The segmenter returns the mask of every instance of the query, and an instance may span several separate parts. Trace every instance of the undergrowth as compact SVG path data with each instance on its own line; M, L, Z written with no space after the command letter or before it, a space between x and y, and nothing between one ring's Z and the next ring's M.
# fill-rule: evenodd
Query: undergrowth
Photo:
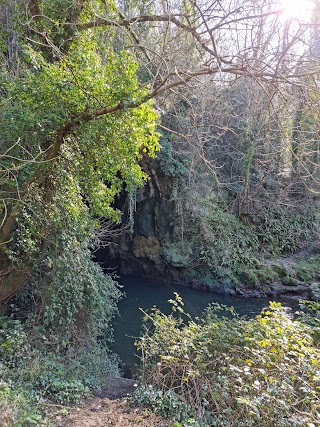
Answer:
M90 342L79 343L75 346L65 345L63 350L61 337L46 335L39 336L36 332L36 328L30 331L20 321L2 317L0 321L0 396L1 426L12 427L22 427L51 425L45 414L50 407L57 407L79 403L81 399L90 395L92 390L103 387L105 376L118 373L118 361L117 357L108 352L104 346Z
M144 334L137 344L142 351L142 387L136 391L135 401L140 404L150 405L155 411L175 421L174 426L192 426L267 427L276 426L283 427L314 426L320 424L320 305L314 302L304 304L304 311L293 317L289 310L278 303L273 303L254 319L239 317L232 309L215 304L208 307L202 319L193 320L183 312L183 304L179 296L175 296L172 315L166 315L154 308L150 314L146 314L146 326Z
M276 203L253 203L249 215L242 216L237 212L233 197L208 181L208 177L204 175L202 181L198 180L190 189L183 176L179 178L179 191L172 197L179 209L175 223L174 239L166 244L163 251L165 262L177 267L181 267L199 272L197 281L209 286L215 280L226 286L232 286L239 283L257 286L276 281L280 278L266 267L263 261L265 259L271 260L283 256L293 255L313 244L318 240L319 232L319 220L318 209L307 200L298 207L281 206ZM313 279L312 274L302 271L297 280L308 282ZM210 276L208 283L201 279L204 271L208 271Z

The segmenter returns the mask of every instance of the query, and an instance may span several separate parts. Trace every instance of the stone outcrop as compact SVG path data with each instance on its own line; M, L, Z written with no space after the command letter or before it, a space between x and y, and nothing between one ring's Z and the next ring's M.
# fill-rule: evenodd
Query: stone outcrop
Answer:
M131 216L134 222L121 233L113 238L112 244L97 252L97 259L105 268L115 268L119 274L141 275L145 277L167 280L175 280L180 281L183 275L180 267L175 267L169 263L164 248L169 245L174 243L175 237L177 218L175 203L172 196L173 181L161 171L158 160L143 161L143 167L149 177L144 187L137 189L133 202L129 200L129 196L124 196L118 200L116 207L123 212L123 224L129 223ZM130 212L130 207L134 206L134 212Z
M271 269L269 277L252 284L252 277L247 278L245 271L239 274L239 279L234 281L222 281L215 276L207 265L192 264L194 257L192 248L188 244L187 239L181 244L181 217L179 213L179 198L175 186L176 182L174 177L166 175L161 168L158 160L144 159L143 167L149 178L144 187L137 189L136 194L129 196L123 193L115 206L123 212L123 225L127 224L121 233L115 234L111 244L107 247L97 252L97 259L106 270L114 269L119 275L135 275L166 282L207 289L217 292L242 296L287 297L298 299L320 299L320 285L318 279L307 280L295 277L294 268L301 255L303 260L312 255L317 255L320 246L315 245L302 253L279 259L280 266L274 267L274 261L263 263L257 267L261 276L264 269ZM280 271L273 274L273 267ZM270 280L271 275L275 278Z

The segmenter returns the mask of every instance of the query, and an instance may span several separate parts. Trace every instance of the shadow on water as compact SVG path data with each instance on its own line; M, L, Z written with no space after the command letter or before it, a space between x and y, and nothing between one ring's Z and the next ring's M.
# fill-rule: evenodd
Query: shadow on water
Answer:
M209 303L215 302L229 306L233 306L238 314L252 317L260 313L261 309L268 306L270 299L266 298L247 298L218 294L202 290L188 288L183 286L173 285L132 276L120 278L119 282L123 287L122 289L125 294L119 304L119 315L114 320L113 324L115 341L112 350L119 355L123 363L122 367L125 376L130 377L132 371L139 363L139 359L134 344L134 340L140 335L142 328L142 322L143 314L140 309L144 310L148 310L154 306L166 313L170 313L171 307L167 300L174 298L174 292L177 292L182 298L185 305L183 309L193 317L200 316ZM285 305L297 307L296 301L282 301Z

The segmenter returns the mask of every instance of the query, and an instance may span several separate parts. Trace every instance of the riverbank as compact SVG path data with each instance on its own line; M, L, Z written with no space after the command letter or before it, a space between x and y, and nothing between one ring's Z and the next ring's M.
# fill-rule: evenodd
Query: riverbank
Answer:
M294 254L280 257L273 259L262 260L261 264L246 270L240 276L244 282L240 286L235 288L236 294L246 297L248 296L269 297L276 298L283 297L299 301L304 299L317 301L320 300L320 242L316 241L311 245Z
M304 299L316 301L320 299L320 241L317 239L292 254L274 255L267 251L262 251L251 255L246 261L232 267L224 263L213 269L205 263L198 265L192 261L190 254L182 259L180 255L165 257L166 252L155 237L144 238L137 236L131 241L128 236L124 234L117 236L117 243L98 253L97 260L108 273L110 267L121 276L132 276L141 277L153 281L161 281L170 285L198 289L231 296L278 299L287 298L298 301ZM113 264L108 265L112 260Z

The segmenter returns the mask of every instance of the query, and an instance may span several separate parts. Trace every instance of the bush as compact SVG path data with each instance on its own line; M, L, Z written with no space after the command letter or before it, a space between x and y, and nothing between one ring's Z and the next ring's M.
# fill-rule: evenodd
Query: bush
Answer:
M299 279L300 279L305 282L313 281L315 278L315 273L312 269L304 268L306 267L302 267L298 268L297 272Z
M141 406L146 405L151 405L154 412L164 417L169 418L175 418L175 420L182 421L188 418L192 413L192 408L185 403L180 399L178 395L170 390L165 392L164 391L155 389L152 385L144 385L136 390L133 396L133 402L137 405Z
M183 310L178 297L173 306L175 311L168 316L155 309L147 316L146 330L138 344L142 351L142 360L143 368L142 381L144 385L152 385L153 389L162 391L157 397L161 400L169 393L175 393L177 398L189 409L188 417L192 416L200 426L255 426L264 427L277 426L282 427L315 425L320 422L320 361L319 336L320 326L316 316L310 317L303 316L293 319L289 310L276 303L270 303L270 308L265 310L254 319L239 318L233 310L219 305L211 305L206 311L203 319L195 321L188 316L183 322ZM180 408L171 418L181 423ZM149 399L150 405L158 407L162 404ZM175 315L181 312L181 316Z
M47 401L65 405L73 404L88 396L93 389L101 388L104 384L106 376L113 374L118 374L118 358L110 353L102 344L86 343L65 347L61 345L59 336L44 335L40 337L35 334L36 328L30 331L19 321L1 317L0 322L0 409L1 413L0 424L5 419L5 426L25 427L47 425L47 421L43 418ZM56 351L52 348L56 345Z

